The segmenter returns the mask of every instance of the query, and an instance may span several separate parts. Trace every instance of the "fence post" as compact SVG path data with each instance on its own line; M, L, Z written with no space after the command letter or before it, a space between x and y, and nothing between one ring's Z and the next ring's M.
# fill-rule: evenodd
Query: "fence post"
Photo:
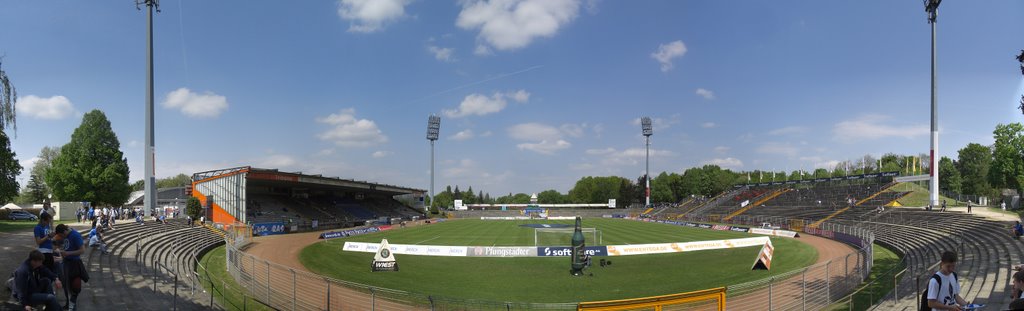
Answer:
M371 310L375 310L375 292L373 287L370 287L371 299Z
M327 293L326 298L327 299L326 303L326 307L327 311L330 311L331 307L331 282L328 280L324 280L327 284L326 289Z
M256 294L255 290L255 272L256 274L255 265L255 257L253 256L252 255L251 260L252 264L251 265L252 268L249 274L250 276L250 284L249 291L254 294L254 299Z
M769 292L768 303L768 307L769 311L773 310L773 290L774 276L769 277L769 289L768 287Z
M830 294L831 292L830 287L831 289L830 274L830 265L832 261L830 260L831 261L827 262L825 268L826 276L825 281L826 279L826 303L827 303L831 302L831 298Z
M271 283L272 283L270 279L270 263L267 261L265 261L267 268L267 299L266 301L268 305L272 305L271 300Z
M214 308L214 291L215 289L214 284L212 278L207 277L210 284L210 288L209 292L210 298L210 305L211 309Z
M893 298L894 306L898 305L898 273L893 275L893 281L894 286L893 290L893 294L894 292Z
M802 285L801 296L801 310L806 310L806 274L807 270L805 268L804 270L801 274L801 281Z
M296 274L294 270L293 269L289 269L292 273L293 274L292 293L292 311L296 310L296 299L297 301L296 292Z

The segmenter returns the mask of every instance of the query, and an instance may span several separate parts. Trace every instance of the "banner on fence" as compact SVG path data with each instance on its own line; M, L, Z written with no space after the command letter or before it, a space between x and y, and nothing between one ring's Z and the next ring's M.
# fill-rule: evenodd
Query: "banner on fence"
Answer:
M474 257L537 257L537 248L533 247L468 247L467 252L467 256Z
M751 233L765 235L788 237L793 238L798 236L797 232L787 230L755 228L752 228L748 231Z
M535 251L537 256L548 257L552 256L563 257L567 257L572 255L572 247L564 246L547 246L545 247L536 247ZM592 256L608 256L607 247L603 246L589 246L584 249L585 254Z
M805 227L803 232L810 234L819 236L831 239L835 239L835 235L834 235L833 231L821 229L817 228Z
M763 245L770 238L766 237L754 237L750 238L746 238L723 240L715 240L688 242L672 243L645 244L627 245L619 245L607 246L607 251L609 256L618 256L635 255L684 252L706 250L746 247Z
M732 226L724 225L715 225L711 227L714 230L725 231L729 231L731 227Z
M391 251L386 239L382 239L371 265L373 272L380 271L399 271L398 265Z
M514 217L510 216L508 217L480 217L481 220L528 220L532 219L530 217L520 216L516 216Z
M253 234L261 236L271 235L284 234L285 232L285 224L282 222L274 222L270 223L262 223L252 224Z
M344 237L359 235L377 232L381 230L377 227L368 227L366 228L354 229L339 231L325 232L320 235L319 239L328 239Z
M467 256L467 246L451 246L429 245L419 245L389 244L390 252L394 254L401 254L429 256L448 256L463 257ZM379 249L379 244L360 242L344 242L343 251L366 252L377 252Z

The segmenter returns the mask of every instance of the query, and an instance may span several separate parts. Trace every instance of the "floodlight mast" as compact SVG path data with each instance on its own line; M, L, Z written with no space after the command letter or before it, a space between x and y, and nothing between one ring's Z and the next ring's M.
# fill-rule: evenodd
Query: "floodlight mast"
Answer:
M434 142L438 139L439 135L440 121L440 117L436 115L431 114L428 118L427 137L431 145L430 168L431 179L430 186L430 206L434 205L435 196L434 189ZM429 212L429 205L427 208Z
M653 135L653 131L652 120L648 117L642 117L641 121L642 125L642 133L645 137L646 143L646 158L645 181L646 184L645 189L645 207L651 207L650 199L651 191L650 186L649 163L649 158L650 136Z
M939 187L938 158L937 103L936 80L936 30L937 8L942 0L924 0L925 9L928 16L928 21L931 26L931 139L930 162L930 205L934 207L939 205Z
M140 5L145 5L147 9L147 62L146 73L147 77L146 90L145 147L144 156L145 160L144 185L144 215L150 215L155 210L156 200L155 165L154 118L154 101L153 44L153 10L159 11L159 0L136 0L137 9L141 9Z
M1021 52L1016 58L1020 63L1020 67L1022 75L1024 75L1024 50L1021 50ZM1024 94L1022 94L1019 108L1024 114Z

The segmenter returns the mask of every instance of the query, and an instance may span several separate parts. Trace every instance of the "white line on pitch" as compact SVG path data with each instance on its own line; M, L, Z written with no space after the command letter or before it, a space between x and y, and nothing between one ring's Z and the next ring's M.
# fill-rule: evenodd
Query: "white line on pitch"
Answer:
M440 236L435 236L435 237L425 240L415 243L414 245L417 245L421 243L436 239L442 237Z

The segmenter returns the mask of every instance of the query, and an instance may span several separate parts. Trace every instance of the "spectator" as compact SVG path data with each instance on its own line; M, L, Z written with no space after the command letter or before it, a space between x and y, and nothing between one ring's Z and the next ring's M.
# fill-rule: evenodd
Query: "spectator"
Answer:
M135 219L137 224L143 225L144 223L143 217L141 213L138 214L137 213Z
M1005 202L1001 202L1001 204L1000 205L1002 210L1005 211L1006 211L1006 206Z
M955 271L957 259L956 253L952 251L947 251L942 253L941 257L940 268L929 280L927 288L927 304L933 311L944 310L962 311L961 306L969 304L960 295L960 288Z
M1020 221L1017 221L1015 225L1013 227L1011 231L1012 235L1017 239L1019 239L1023 234L1024 236L1024 225L1022 225Z
M53 250L54 252L53 242L55 234L52 228L52 215L46 213L42 213L37 225L34 229L34 236L38 251L44 256L43 265L52 272L58 271L54 259Z
M29 256L15 272L14 281L15 286L12 290L12 294L26 310L32 310L32 305L42 304L46 304L46 310L61 310L61 307L50 285L52 281L57 289L62 288L62 284L56 274L43 266L44 255L37 250L32 250L29 254Z
M1024 271L1017 271L1013 274L1012 279L1013 295L1014 299L1024 298Z
M946 200L942 200L941 205L941 212L945 212L946 211L947 203L946 205Z
M102 254L108 254L110 253L107 248L107 246L103 240L102 235L102 231L103 231L102 227L98 228L94 226L89 233L89 246L93 248L100 248Z
M84 247L82 236L75 230L73 230L63 223L56 227L55 241L64 242L63 250L57 250L58 254L63 258L63 276L68 282L67 291L70 291L70 302L68 306L70 311L76 310L76 305L79 293L81 292L83 282L88 283L89 277L86 267L80 257L84 252Z
M969 199L967 202L967 210L969 214L972 213L972 203Z
M1019 299L1015 299L1010 303L1009 308L1010 311L1024 311L1024 299L1023 299L1017 298Z

